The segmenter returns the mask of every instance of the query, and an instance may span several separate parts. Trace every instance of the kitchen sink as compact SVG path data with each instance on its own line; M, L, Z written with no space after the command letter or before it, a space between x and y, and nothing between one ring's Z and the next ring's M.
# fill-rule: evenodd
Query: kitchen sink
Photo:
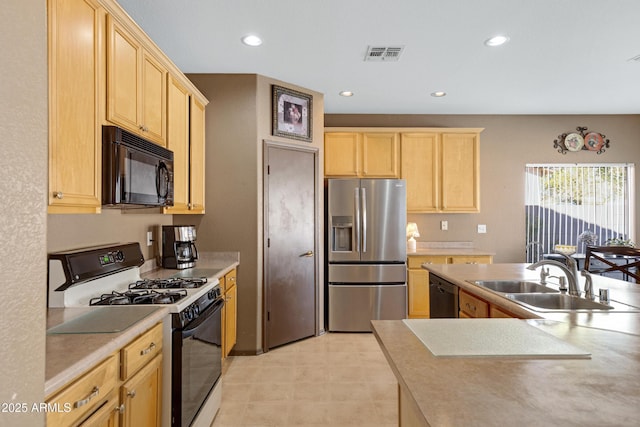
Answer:
M519 280L478 280L468 282L496 292L508 294L533 293L558 293L559 291L538 283L529 281Z
M612 310L617 307L578 297L560 293L552 294L512 294L506 295L506 297L522 305L535 311L595 311L607 311ZM623 306L629 308L626 311L638 311L633 307ZM623 307L617 311L625 311Z

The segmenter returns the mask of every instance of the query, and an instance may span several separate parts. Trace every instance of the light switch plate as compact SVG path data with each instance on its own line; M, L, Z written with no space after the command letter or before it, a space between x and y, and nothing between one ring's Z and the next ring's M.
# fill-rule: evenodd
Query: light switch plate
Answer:
M487 232L486 224L478 224L477 228L477 232L481 234Z
M448 230L448 221L444 220L442 220L440 225L441 230L446 231Z
M153 233L152 231L148 231L147 234L147 246L152 246L153 238Z

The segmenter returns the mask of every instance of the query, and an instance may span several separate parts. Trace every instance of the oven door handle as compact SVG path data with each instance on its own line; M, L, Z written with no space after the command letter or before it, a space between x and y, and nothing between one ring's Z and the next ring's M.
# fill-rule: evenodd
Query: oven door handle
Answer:
M224 298L219 298L201 315L194 321L188 324L188 328L186 328L181 331L183 338L187 338L193 336L200 325L210 318L217 311L221 310L224 305Z

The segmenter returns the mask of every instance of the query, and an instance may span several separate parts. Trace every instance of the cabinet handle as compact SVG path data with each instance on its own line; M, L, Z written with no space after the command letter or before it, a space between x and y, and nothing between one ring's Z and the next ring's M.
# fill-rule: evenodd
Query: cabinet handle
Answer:
M148 132L148 128L146 126L142 125L141 126L140 124L139 129L144 132Z
M118 412L119 414L123 414L125 411L125 404L120 404L122 405L117 406L114 408L114 412Z
M466 303L466 307L470 310L474 312L476 311L476 307L471 305L468 303Z
M467 261L466 264L477 264L477 262L475 261Z
M299 257L313 257L313 251L310 250L304 253L299 255Z
M64 195L63 196L63 192L57 191L53 193L53 196L57 199L63 199Z
M99 389L96 385L94 387L89 395L85 398L75 402L74 405L75 408L79 408L87 404L95 397L99 395Z
M127 392L127 396L133 398L135 398L136 394L136 392L137 391L133 390L129 392Z
M156 347L155 343L152 342L149 346L149 347L141 351L140 350L140 355L143 356L149 353Z

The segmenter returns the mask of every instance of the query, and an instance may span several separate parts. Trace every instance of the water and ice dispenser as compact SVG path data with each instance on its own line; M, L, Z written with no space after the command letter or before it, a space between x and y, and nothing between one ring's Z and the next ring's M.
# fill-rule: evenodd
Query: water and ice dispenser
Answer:
M332 216L331 219L332 228L331 229L332 237L331 242L332 240L331 252L351 252L353 249L353 216Z

